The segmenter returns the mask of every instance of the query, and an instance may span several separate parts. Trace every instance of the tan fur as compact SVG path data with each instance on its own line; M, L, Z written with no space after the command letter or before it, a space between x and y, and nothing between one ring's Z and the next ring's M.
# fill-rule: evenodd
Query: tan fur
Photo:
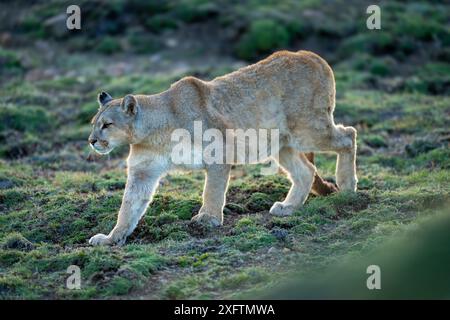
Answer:
M274 204L269 213L276 215L289 215L304 203L313 185L316 169L303 153L310 152L334 152L338 154L336 176L339 189L355 191L357 182L355 161L356 155L356 132L354 128L334 124L333 113L335 102L335 84L332 70L324 60L314 53L303 51L296 52L280 51L259 62L208 82L192 77L186 77L175 83L167 90L159 94L147 96L141 95L129 95L122 99L105 98L98 113L94 119L94 128L90 138L98 152L107 153L120 144L131 144L128 160L128 179L116 226L108 235L99 234L90 239L90 244L122 244L135 227L147 208L161 176L172 169L202 169L206 171L206 181L203 196L203 205L193 220L216 225L223 224L223 211L231 164L174 165L171 161L171 151L175 143L171 141L171 133L178 128L187 129L193 137L193 121L202 121L203 129L216 128L225 134L225 129L279 129L280 139L278 164L288 173L292 186L285 200ZM115 123L106 129L101 129L106 122Z

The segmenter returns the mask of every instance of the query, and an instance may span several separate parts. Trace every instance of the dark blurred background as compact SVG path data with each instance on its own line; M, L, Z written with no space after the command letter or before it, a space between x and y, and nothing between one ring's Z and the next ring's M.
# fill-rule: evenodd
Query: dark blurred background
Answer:
M404 81L389 84L379 83L373 79L366 79L366 85L385 86L392 90L403 88L424 90L433 93L444 93L448 87L448 78L440 81L435 73L448 73L448 69L442 69L442 64L449 61L449 47L450 41L448 4L444 1L355 1L308 0L304 1L282 0L215 1L201 0L145 0L77 1L82 15L82 30L69 30L65 27L67 15L65 11L72 1L2 1L0 15L1 46L6 50L26 46L37 46L36 50L45 45L51 46L47 50L63 50L59 54L77 52L90 52L106 55L129 54L143 54L147 56L160 52L169 53L179 60L187 59L192 56L213 57L255 61L278 49L311 50L323 55L330 63L347 62L353 69L369 71L375 78L391 76L407 77ZM366 26L366 8L373 3L381 7L381 30L368 30ZM2 52L2 62L7 66L28 69L30 65L7 56L7 52ZM428 75L426 83L417 84L408 76Z

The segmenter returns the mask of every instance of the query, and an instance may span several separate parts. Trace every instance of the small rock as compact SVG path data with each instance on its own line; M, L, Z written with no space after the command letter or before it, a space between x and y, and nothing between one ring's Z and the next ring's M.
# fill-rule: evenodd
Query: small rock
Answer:
M177 46L178 46L178 40L174 38L168 38L165 43L169 48L173 48Z

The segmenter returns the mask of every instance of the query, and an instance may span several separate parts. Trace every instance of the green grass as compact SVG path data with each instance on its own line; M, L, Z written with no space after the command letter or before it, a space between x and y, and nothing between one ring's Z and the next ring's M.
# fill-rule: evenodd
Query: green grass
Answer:
M8 73L21 71L23 67L20 59L15 52L8 50L4 50L4 49L0 47L0 65L2 65L0 72L6 72Z
M276 21L267 19L263 19L259 20L253 21L248 30L242 37L236 48L237 55L241 58L249 60L253 59L263 53L267 53L274 50L285 46L289 43L290 37L288 30Z

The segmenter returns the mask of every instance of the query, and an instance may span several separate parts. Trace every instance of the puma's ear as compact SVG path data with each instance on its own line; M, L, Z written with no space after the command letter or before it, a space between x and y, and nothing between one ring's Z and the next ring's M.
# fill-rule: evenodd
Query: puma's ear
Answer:
M129 94L124 97L122 101L122 110L128 115L136 115L138 107L138 103L136 99L133 95Z
M108 102L114 99L107 93L102 91L98 96L98 101L101 106L104 105Z

